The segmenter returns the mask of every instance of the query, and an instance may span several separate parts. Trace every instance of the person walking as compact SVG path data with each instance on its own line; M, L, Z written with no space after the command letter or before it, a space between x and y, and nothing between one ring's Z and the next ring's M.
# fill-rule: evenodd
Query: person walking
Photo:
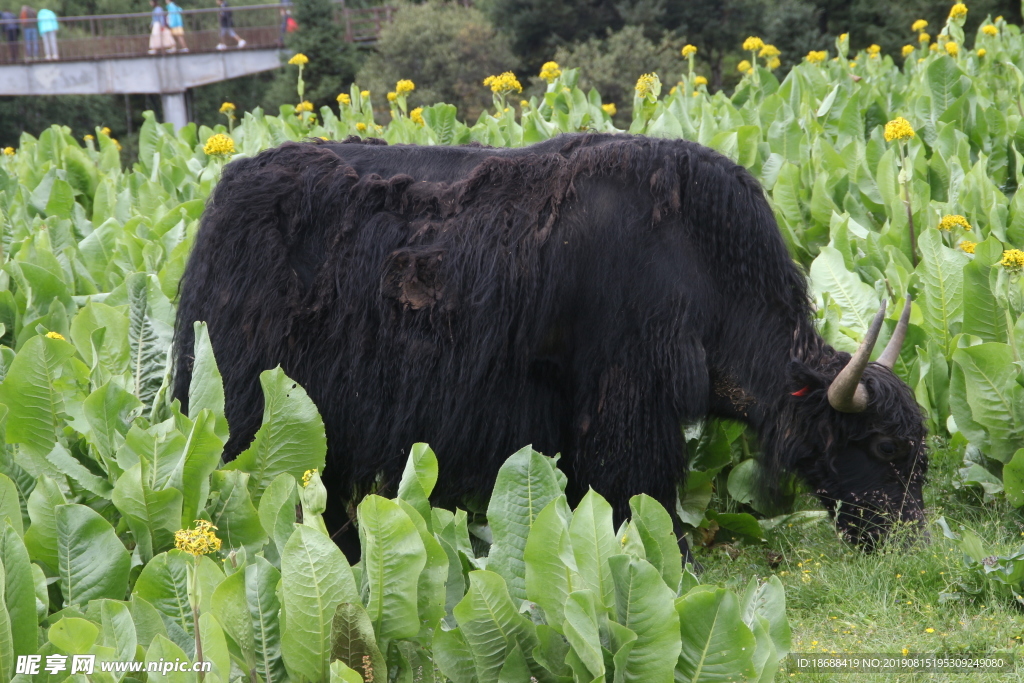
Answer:
M18 48L17 43L19 36L19 18L12 12L5 10L0 13L0 27L8 44L9 57L11 62L17 61L18 55Z
M24 56L26 61L38 59L38 40L37 17L37 11L33 8L24 4L21 9L19 17L21 25L24 44Z
M152 8L151 17L151 32L148 53L152 55L166 51L171 52L175 51L175 43L167 26L167 16L164 7L160 5L159 0L149 0Z
M166 5L167 17L167 26L173 39L177 44L179 52L190 52L185 40L182 10L173 0L168 0Z
M220 41L217 47L218 51L227 49L226 40L228 37L233 38L237 41L237 47L242 48L246 46L246 41L238 36L233 27L233 18L231 10L228 7L227 0L217 0L217 5L221 8L219 13L220 35Z
M38 31L42 39L46 60L53 61L59 59L59 55L57 41L57 32L59 27L57 16L52 10L45 8L38 11L37 19Z

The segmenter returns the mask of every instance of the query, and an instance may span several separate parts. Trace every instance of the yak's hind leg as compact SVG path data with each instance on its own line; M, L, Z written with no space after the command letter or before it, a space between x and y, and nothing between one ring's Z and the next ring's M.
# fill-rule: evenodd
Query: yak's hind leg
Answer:
M684 562L698 566L683 535L683 528L676 512L677 486L684 481L686 470L686 448L682 433L682 421L703 407L699 405L686 405L688 401L698 404L707 394L707 374L697 370L683 389L668 386L668 373L658 375L650 369L638 370L622 366L610 366L602 372L596 386L592 386L577 401L575 432L576 436L571 462L566 464L569 497L577 501L591 488L606 498L613 508L615 524L619 525L631 516L629 500L642 492L657 500L671 516Z

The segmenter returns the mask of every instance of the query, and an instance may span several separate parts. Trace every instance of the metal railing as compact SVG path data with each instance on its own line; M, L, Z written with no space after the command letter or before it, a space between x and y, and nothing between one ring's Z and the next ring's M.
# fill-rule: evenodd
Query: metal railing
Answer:
M180 41L173 48L165 47L170 40L155 41L151 52L152 16L147 13L65 17L59 18L59 29L57 33L58 61L89 60L136 57L183 52ZM214 52L222 50L283 48L293 4L264 4L229 7L233 31L243 43L224 33L221 28L221 8L182 10L184 45L190 53ZM373 42L383 26L391 21L395 11L393 7L348 8L341 2L334 2L334 20L344 31L345 39L350 42L363 43ZM17 33L12 34L0 25L0 65L46 61L42 37L28 41L19 21Z

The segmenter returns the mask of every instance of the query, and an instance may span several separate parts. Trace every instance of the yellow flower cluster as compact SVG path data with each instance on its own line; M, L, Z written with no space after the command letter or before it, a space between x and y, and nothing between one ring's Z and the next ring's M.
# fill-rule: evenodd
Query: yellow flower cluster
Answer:
M952 41L946 42L944 47L946 52L951 56L954 57L958 56L959 52L959 47L957 43Z
M683 47L681 51L681 55L685 58L695 55L698 51L697 47L690 44L688 44Z
M983 57L987 54L987 50L985 48L981 48L977 50L977 55L979 58Z
M522 92L522 86L512 71L508 71L498 75L489 76L483 81L483 85L488 86L495 93L501 93Z
M236 108L234 104L230 102L223 102L219 110L219 114L229 114L235 111Z
M400 79L396 84L396 90L397 94L401 96L409 93L415 90L415 86L414 82L408 79Z
M553 83L561 74L560 66L555 61L550 61L543 64L540 72L539 77L549 83Z
M388 102L394 102L398 99L398 94L395 92L388 92L386 96Z
M939 47L937 43L933 43L929 46L929 50L933 52L937 52Z
M356 122L356 130L361 133L366 132L367 128L366 124L362 122L358 122L357 124Z
M964 241L960 242L959 247L964 253L974 254L977 243L972 241Z
M302 478L302 484L304 488L308 486L313 475L318 473L318 469L309 469L304 472Z
M1011 249L1003 252L1003 256L1000 262L1000 265L1009 270L1019 271L1024 269L1024 251L1017 249Z
M916 48L912 45L907 44L902 49L902 56L906 57L913 53Z
M972 227L965 217L961 215L945 215L940 221L938 229L948 231L955 227L959 227L967 231L972 230Z
M93 135L89 134L85 134L87 135L83 136L83 140L88 141L92 141L95 139Z
M967 16L968 9L964 3L957 3L953 5L950 11L949 18L952 19L961 19Z
M365 99L365 98L369 98L371 94L369 90L363 90L360 92L360 96Z
M753 72L752 66L748 60L741 60L737 66L737 70L744 74L748 74Z
M757 51L763 48L765 45L762 39L758 37L751 36L745 40L742 46L743 50L750 51Z
M303 66L308 64L309 60L307 56L302 53L297 53L291 57L288 62L289 65L294 65Z
M425 121L422 114L424 108L418 107L410 111L409 118L416 124L421 125L425 125Z
M527 100L524 99L520 101L520 106L522 109L526 109L530 104L531 103Z
M999 32L998 28L995 25L989 24L982 27L982 32L987 35L991 37L997 36Z
M707 85L708 81L706 77L702 76L696 76L693 83L697 86L703 85Z
M65 340L65 337L59 333L54 331L50 331L46 333L45 337L51 339Z
M902 140L907 140L915 137L915 132L910 123L903 117L898 117L885 125L884 134L885 141Z
M777 57L773 57L768 59L766 65L769 70L773 70L781 66L781 60Z
M194 521L195 529L183 529L175 532L175 547L180 550L196 557L221 550L221 539L217 538L215 532L217 528L208 521L200 519Z
M911 30L915 32L919 32L928 26L928 22L923 19L917 19L912 25Z
M308 101L304 101L295 105L295 111L297 114L305 112L309 112L313 111L313 104Z
M118 151L122 151L122 147L118 140L111 138L111 143L116 147Z
M341 105L347 105L351 104L351 100L350 95L345 93L341 93L336 97L337 102Z
M781 54L780 50L776 46L769 44L765 44L760 50L758 56L767 58L776 57Z
M651 74L649 73L641 75L636 83L635 88L637 95L642 98L646 97L653 92L654 89L659 80L656 74Z
M100 129L100 133L109 137L111 134L111 129L105 126Z
M235 146L232 138L222 133L218 133L209 137L203 148L204 153L209 156L227 156L235 153Z
M616 115L617 111L616 105L613 103L607 103L602 105L602 110L610 116Z
M872 44L866 49L870 57L875 59L879 58L881 50L880 46L876 44Z
M928 43L930 40L930 35L927 33L923 32L919 34L918 38L919 42L924 43Z
M3 149L3 154L6 156L13 156L15 155L15 151L13 147L8 146Z
M810 51L806 56L806 60L810 63L815 64L823 63L827 58L827 51Z

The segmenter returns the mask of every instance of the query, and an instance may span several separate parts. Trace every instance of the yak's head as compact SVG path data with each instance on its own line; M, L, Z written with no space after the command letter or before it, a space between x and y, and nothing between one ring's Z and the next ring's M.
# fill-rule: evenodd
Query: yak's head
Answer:
M924 527L922 488L927 467L924 418L912 392L892 371L907 330L910 308L909 298L888 345L875 363L868 362L884 318L884 301L858 351L847 361L847 354L836 354L814 366L794 361L794 381L800 386L791 399L783 436L788 452L785 457L792 471L803 477L834 518L837 526L846 538L869 551L895 525L901 523L913 528Z

